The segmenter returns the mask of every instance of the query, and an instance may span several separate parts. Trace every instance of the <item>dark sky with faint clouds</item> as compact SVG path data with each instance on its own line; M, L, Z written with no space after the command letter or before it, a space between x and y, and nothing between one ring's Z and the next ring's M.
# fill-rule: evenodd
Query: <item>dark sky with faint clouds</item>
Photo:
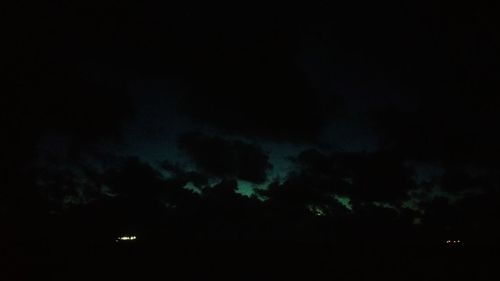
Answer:
M203 139L218 138L234 149L236 157L242 157L234 145L239 142L265 154L269 161L264 185L279 176L285 179L294 166L290 159L309 149L317 149L325 154L390 152L417 166L418 176L429 178L438 171L454 166L496 170L496 160L500 153L494 120L498 117L498 42L496 15L483 4L449 6L424 0L418 3L373 3L362 9L351 3L324 3L290 7L294 13L277 13L278 7L258 8L227 13L212 6L208 13L205 8L181 4L143 5L139 7L125 4L118 9L112 4L103 4L96 9L90 4L38 4L41 12L25 15L40 21L19 22L19 31L13 34L13 39L21 48L12 59L9 78L18 88L11 96L10 116L19 122L11 136L14 144L20 139L28 146L46 148L54 154L68 153L73 160L87 154L134 155L155 166L165 159L189 169L199 169L200 156L187 153L180 142L183 136L194 132L204 135ZM24 159L37 158L38 150L24 150ZM21 95L28 92L44 92L22 101ZM92 18L80 15L82 11L93 13Z
M145 280L162 275L165 279L198 280L213 276L222 280L259 280L267 276L296 277L307 280L401 280L453 279L488 280L497 271L500 206L500 91L500 1L449 1L431 0L405 1L315 1L271 3L168 1L87 0L83 1L8 1L3 17L2 47L3 85L0 96L1 159L0 206L0 265L0 280L68 280L94 280L96 275L112 280Z

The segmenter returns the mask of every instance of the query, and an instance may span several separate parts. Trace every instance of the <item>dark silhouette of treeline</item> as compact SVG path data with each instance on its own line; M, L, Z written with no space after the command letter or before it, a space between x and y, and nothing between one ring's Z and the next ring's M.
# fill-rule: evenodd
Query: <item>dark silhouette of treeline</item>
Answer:
M417 188L410 170L390 155L350 155L328 156L309 150L296 159L299 168L289 174L285 180L272 182L267 188L250 197L236 193L238 182L230 177L211 185L204 173L190 172L165 162L162 169L170 171L170 176L163 175L159 170L135 158L123 159L118 165L103 172L86 171L86 184L82 185L70 171L37 175L43 184L35 184L27 179L23 188L9 194L20 196L16 206L13 196L4 207L5 215L2 244L2 264L7 277L27 280L41 276L54 280L79 280L109 278L120 280L166 278L192 280L209 277L236 280L299 278L317 280L328 278L340 280L366 280L374 278L420 280L448 280L466 277L476 280L490 280L494 262L498 256L496 218L498 214L497 195L484 179L481 192L465 196L454 204L443 196L421 203L416 210L400 207L397 203L404 199L408 191ZM336 194L348 196L352 199L350 210L334 198ZM116 241L119 236L136 235L134 241ZM385 200L398 208L374 204L373 200ZM184 188L189 181L199 192ZM451 245L446 240L461 240Z

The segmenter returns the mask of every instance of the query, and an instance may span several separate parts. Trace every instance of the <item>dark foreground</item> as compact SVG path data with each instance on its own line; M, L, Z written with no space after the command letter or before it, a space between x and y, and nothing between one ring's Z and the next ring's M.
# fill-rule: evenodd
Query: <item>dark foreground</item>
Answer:
M208 279L221 280L417 280L496 280L499 267L498 248L485 243L473 245L465 244L454 246L443 244L430 245L395 242L378 242L368 240L325 243L303 243L284 239L279 241L247 241L243 242L215 240L189 241L183 239L164 241L158 238L140 239L124 242L104 241L80 241L69 238L62 241L51 239L43 241L34 239L13 245L3 247L1 261L1 280L204 280Z

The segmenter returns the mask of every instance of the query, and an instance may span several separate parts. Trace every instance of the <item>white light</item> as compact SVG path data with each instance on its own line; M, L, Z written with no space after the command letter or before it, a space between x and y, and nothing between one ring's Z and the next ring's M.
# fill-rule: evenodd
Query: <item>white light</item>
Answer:
M125 241L132 240L136 240L136 236L120 236L122 237L118 237L117 240Z

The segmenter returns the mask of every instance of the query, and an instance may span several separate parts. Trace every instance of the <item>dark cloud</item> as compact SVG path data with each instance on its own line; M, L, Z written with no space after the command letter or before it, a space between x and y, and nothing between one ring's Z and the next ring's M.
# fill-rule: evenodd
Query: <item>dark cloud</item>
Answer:
M496 125L490 121L497 119L496 113L489 107L499 103L495 99L478 96L470 97L462 100L450 97L446 101L438 99L430 100L422 106L418 112L403 112L396 110L390 110L380 113L375 128L382 138L382 146L410 159L429 161L442 161L446 163L467 163L482 166L495 166L495 160L500 154L497 144Z
M121 79L96 79L92 73L99 71L84 72L81 66L85 59L83 48L70 40L53 25L58 19L46 16L52 20L42 21L32 25L20 18L13 22L16 31L6 38L9 57L5 61L9 70L6 76L5 92L2 96L2 111L6 118L2 118L2 127L5 131L4 146L9 148L5 156L9 174L13 179L12 184L19 185L19 179L33 183L34 177L32 168L38 153L37 149L41 139L53 135L63 135L67 140L68 152L77 158L83 150L90 148L94 143L104 140L119 140L120 128L132 115L132 107L128 99L128 92ZM28 12L24 16L29 16Z
M213 176L220 177L233 177L251 182L260 183L266 181L268 169L272 168L267 155L260 147L240 141L232 141L217 137L207 135L200 133L188 133L180 138L179 143L179 147L187 153L198 167L203 171Z
M416 187L414 180L414 172L413 168L405 163L403 158L393 153L380 151L373 154L357 155L353 157L349 157L345 160L347 169L352 175L351 179L353 184L353 190L351 191L355 197L377 201L395 201L407 198L407 193Z
M331 153L327 154L316 150L307 150L291 159L295 164L295 168L290 171L282 182L274 181L264 190L257 190L258 195L267 199L268 212L276 212L276 215L291 216L298 220L307 220L308 216L331 219L345 227L344 234L350 236L348 228L352 227L353 232L379 224L383 224L385 228L394 227L393 234L409 231L412 227L411 222L416 216L412 214L401 216L398 210L404 201L410 198L409 192L418 187L414 181L412 168L405 165L403 161L395 155L380 152L368 154L364 153ZM349 198L349 209L340 203L341 196ZM373 206L375 202L392 204L392 208L384 204ZM385 232L381 231L378 235L383 236Z
M237 23L231 27L225 26L216 33L210 31L203 35L210 41L202 41L203 48L194 48L194 53L191 59L192 69L188 75L191 87L189 93L183 97L182 102L184 106L196 120L226 131L230 133L248 136L258 136L282 141L303 142L317 141L327 120L339 108L334 98L329 98L319 95L307 78L300 65L297 39L290 34L291 30L283 30L274 23L253 26Z
M404 163L404 159L393 153L380 151L373 153L340 153L324 154L315 150L309 150L301 153L295 160L298 167L298 173L308 177L307 181L314 187L316 182L318 186L328 189L337 194L346 195L356 199L374 201L393 202L401 200L407 197L408 192L416 187L414 180L414 172L412 168Z
M141 161L135 157L125 159L117 168L110 169L103 174L103 183L107 185L114 192L129 196L141 196L154 197L160 194L161 189L165 187L162 175L156 170L148 164Z
M445 191L454 193L462 191L483 189L485 187L483 182L479 176L475 176L469 172L465 169L455 168L448 168L443 175L441 179L441 188Z
M180 187L184 187L187 183L191 182L195 187L201 190L208 186L209 180L209 176L205 174L195 171L185 171L179 164L174 164L167 160L161 162L161 168L167 172L172 173L172 177L169 178L169 180L177 183L176 185Z
M437 197L421 206L426 210L423 219L423 224L430 234L448 239L447 237L456 238L464 240L474 244L479 243L496 243L495 238L498 234L498 229L495 222L500 213L500 209L498 205L499 196L498 189L469 195L456 200L453 202L446 198L442 197Z
M0 192L5 194L5 198L15 203L13 209L23 206L27 209L34 208L37 204L30 203L31 198L37 198L38 191L35 185L36 179L41 172L37 170L36 162L47 155L60 157L59 152L65 153L64 157L75 160L94 149L94 145L103 141L110 141L115 143L120 140L120 130L125 121L133 115L127 99L126 91L119 87L112 87L84 79L69 60L64 63L50 60L42 50L27 52L25 62L10 69L7 83L11 86L4 94L5 102L2 102L2 110L7 118L1 120L6 136L2 145L6 148L3 160L7 180ZM63 136L64 144L53 140L54 135ZM47 153L41 151L42 145Z
M473 5L457 5L450 9L444 9L437 3L410 2L396 5L398 12L394 12L394 3L367 4L362 11L354 4L324 3L322 9L314 10L315 17L307 27L305 33L310 47L320 62L311 63L316 72L327 77L322 80L332 81L332 87L346 93L353 101L353 111L366 109L373 111L364 118L372 123L370 127L382 141L381 146L407 158L431 161L466 162L492 166L499 155L497 125L493 120L499 119L497 108L500 104L498 99L500 60L497 50L500 45L497 34L498 22L488 5L477 3ZM400 102L393 104L384 100L392 91ZM390 110L384 110L382 106L391 106Z
M499 118L497 109L500 104L498 96L499 86L498 73L500 69L500 58L497 51L499 43L496 33L498 24L490 10L479 4L468 6L458 5L451 9L440 9L435 6L418 3L404 3L399 8L401 13L393 13L384 3L373 8L381 13L372 13L368 8L360 16L367 18L344 33L326 18L323 27L329 27L325 32L326 39L320 43L332 48L323 55L332 61L341 60L358 71L360 76L346 75L340 83L357 78L354 83L374 85L364 91L380 102L383 98L379 91L391 91L391 85L396 88L401 100L413 101L413 106L406 108L400 105L392 105L386 110L375 107L377 101L368 102L374 112L366 118L372 120L372 127L382 140L382 147L411 159L475 163L479 165L494 165L499 155L497 125L491 121ZM358 104L362 105L364 100L362 94ZM380 90L379 84L387 85Z
M298 157L293 159L298 166L295 170L288 173L283 183L276 181L270 184L266 190L259 190L260 194L273 201L290 206L298 207L304 209L309 204L325 204L333 206L336 204L335 195L340 194L349 188L349 183L345 181L346 174L338 168L328 156L316 150L309 150L301 153Z

